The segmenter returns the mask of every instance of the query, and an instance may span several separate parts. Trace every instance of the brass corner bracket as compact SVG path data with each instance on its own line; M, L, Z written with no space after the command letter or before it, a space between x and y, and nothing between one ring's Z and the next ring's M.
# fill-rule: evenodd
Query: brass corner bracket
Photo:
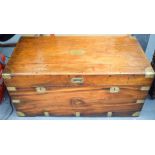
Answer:
M19 117L23 117L26 116L25 113L18 111L16 112Z
M145 77L148 78L154 78L155 74L155 73L152 67L147 67L145 70Z
M7 87L7 90L10 91L16 91L16 87Z
M2 78L5 79L11 79L11 73L2 73Z

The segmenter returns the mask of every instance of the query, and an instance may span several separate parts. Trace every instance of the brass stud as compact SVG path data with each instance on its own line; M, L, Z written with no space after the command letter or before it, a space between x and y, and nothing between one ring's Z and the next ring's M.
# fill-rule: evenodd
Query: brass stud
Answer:
M76 112L75 115L76 117L80 117L80 112Z
M50 116L49 112L44 112L44 116Z
M112 117L112 112L107 112L107 117Z

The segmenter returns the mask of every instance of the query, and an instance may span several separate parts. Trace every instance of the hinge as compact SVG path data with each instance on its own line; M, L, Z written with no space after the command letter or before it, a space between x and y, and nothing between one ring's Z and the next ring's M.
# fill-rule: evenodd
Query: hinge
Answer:
M13 98L12 103L17 104L21 103L20 102L20 100L16 100L14 99Z
M80 112L75 112L75 116L78 117L80 117Z
M142 86L140 89L140 90L145 91L151 90L150 89L150 87L148 86Z
M42 86L38 87L36 87L37 94L38 93L45 93L46 92L46 88Z
M107 117L112 117L112 112L107 112Z
M2 73L3 80L4 79L11 79L11 74L9 73Z
M155 74L155 73L152 67L147 67L145 70L145 77L148 78L154 78Z
M44 112L44 116L50 116L49 112Z
M110 93L118 93L120 90L120 88L118 87L111 87L110 89Z
M141 104L145 102L145 100L138 100L135 102Z
M7 90L10 91L16 91L16 87L7 87Z
M136 112L135 112L131 115L134 117L138 117L140 114L140 112L138 111Z
M16 112L18 116L22 117L27 116L22 112L18 111Z

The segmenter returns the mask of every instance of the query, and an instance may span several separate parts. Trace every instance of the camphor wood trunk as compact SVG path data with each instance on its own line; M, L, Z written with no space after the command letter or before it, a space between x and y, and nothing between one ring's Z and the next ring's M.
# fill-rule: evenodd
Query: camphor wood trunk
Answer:
M135 38L128 35L124 36L91 36L61 36L25 37L21 38L10 59L3 73L3 77L13 103L19 116L88 116L138 116L143 106L146 97L154 76L154 72L142 49Z

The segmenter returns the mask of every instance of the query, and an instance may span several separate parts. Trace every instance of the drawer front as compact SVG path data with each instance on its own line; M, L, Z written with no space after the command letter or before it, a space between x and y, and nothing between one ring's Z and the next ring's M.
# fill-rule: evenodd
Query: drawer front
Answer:
M82 87L76 87L72 88L68 87L69 88L61 88L49 89L43 92L33 91L10 91L12 101L18 111L24 112L27 115L42 115L46 112L51 115L60 116L73 116L78 115L79 112L81 116L96 115L102 115L108 112L117 112L140 111L143 105L144 100L147 95L147 91L143 91L138 88L140 87L119 87L119 92L116 88L118 87Z

